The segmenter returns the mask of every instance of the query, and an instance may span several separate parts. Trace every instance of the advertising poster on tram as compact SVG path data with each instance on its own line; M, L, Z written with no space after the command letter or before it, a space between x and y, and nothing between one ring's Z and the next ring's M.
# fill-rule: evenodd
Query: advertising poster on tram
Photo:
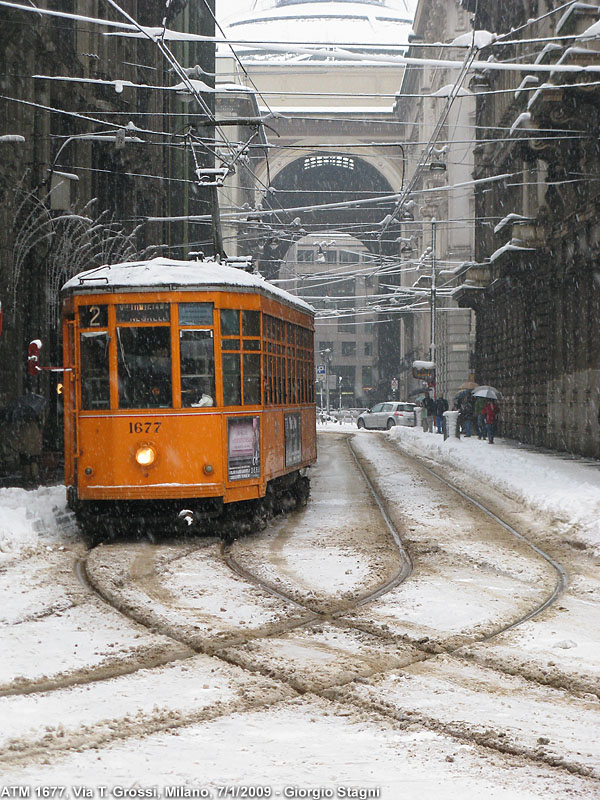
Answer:
M286 467L292 466L301 462L302 460L301 435L301 415L298 413L286 414L284 418L285 450L285 463Z
M228 477L229 481L260 477L260 418L256 416L248 417L228 418Z

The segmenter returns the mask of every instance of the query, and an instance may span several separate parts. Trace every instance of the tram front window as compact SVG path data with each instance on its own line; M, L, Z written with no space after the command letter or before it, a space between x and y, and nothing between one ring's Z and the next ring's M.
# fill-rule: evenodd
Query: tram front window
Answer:
M170 330L168 326L147 326L143 327L117 327L117 346L119 389L119 408L166 408L172 406L171 355Z
M180 339L181 398L182 407L192 407L211 406L215 404L214 351L212 330L188 330L179 331Z
M107 332L82 332L80 349L81 365L81 377L82 409L88 410L99 409L109 409L110 403L109 367L108 349L109 337Z

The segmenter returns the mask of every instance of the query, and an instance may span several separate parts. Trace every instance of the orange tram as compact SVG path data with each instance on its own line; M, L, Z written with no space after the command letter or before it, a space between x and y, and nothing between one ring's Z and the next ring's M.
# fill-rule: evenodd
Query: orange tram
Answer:
M316 460L316 414L314 392L314 315L310 305L265 281L260 275L210 261L193 262L157 259L104 266L78 274L63 286L63 338L65 377L65 474L68 502L85 530L103 534L155 525L210 528L216 518L227 519L227 533L274 512L305 502L308 495L307 468Z

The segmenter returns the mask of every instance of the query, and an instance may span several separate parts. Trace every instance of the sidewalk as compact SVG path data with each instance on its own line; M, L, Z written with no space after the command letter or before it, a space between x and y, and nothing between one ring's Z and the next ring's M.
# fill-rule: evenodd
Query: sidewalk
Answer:
M593 550L595 555L600 555L600 461L523 445L513 440L495 439L493 446L475 436L458 439L451 437L444 441L443 436L424 432L419 429L395 427L389 434L406 452L428 457L440 463L457 468L480 483L489 484L520 500L528 507L554 515L569 529L574 528L578 539Z

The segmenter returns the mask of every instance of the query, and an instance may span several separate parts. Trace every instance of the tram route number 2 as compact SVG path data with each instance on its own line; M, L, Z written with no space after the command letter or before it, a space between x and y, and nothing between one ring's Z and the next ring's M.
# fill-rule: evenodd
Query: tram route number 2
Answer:
M158 432L162 424L160 421L152 421L144 422L139 421L135 422L129 422L129 433L131 434L152 433L150 432L156 433Z

